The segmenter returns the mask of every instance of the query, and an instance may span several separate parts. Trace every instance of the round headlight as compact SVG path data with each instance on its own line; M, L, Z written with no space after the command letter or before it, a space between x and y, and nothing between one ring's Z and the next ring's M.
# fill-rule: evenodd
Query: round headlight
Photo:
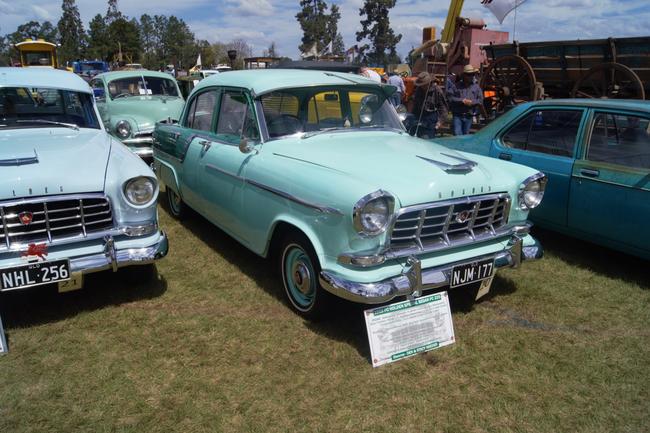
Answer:
M117 135L121 138L127 138L130 136L131 132L131 126L128 121L124 120L120 120L122 121L117 122L116 127L115 127Z
M519 203L520 209L525 210L532 209L538 206L541 202L544 195L547 180L546 176L541 173L536 174L525 180L520 188L519 195Z
M358 201L354 208L353 216L354 226L359 234L374 236L379 234L385 231L389 224L393 209L394 204L394 200L392 196L382 191L378 191L364 197Z
M153 180L147 177L138 177L130 180L125 184L124 191L125 196L130 203L136 206L141 206L150 202L154 197L156 186Z

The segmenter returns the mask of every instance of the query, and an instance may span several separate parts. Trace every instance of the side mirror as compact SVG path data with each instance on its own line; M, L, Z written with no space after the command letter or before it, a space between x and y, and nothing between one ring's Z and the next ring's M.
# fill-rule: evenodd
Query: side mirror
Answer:
M241 138L239 145L239 149L243 154L247 154L253 151L254 147L254 145L248 142L249 141L245 138Z
M404 122L406 120L408 112L406 108L403 104L401 104L396 107L396 109L397 113L400 120L400 121Z

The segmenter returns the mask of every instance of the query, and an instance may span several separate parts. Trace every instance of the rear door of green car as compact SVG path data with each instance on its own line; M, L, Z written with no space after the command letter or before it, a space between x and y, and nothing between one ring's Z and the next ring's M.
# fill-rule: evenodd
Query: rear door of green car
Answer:
M604 243L635 253L645 251L646 255L650 254L650 230L648 230L648 221L650 217L650 114L632 111L592 110L589 116L589 126L581 151L581 157L574 166L571 185L569 219L569 228L591 235L596 242Z
M583 128L586 110L581 108L544 106L542 107L533 107L521 116L509 127L501 132L494 141L490 152L491 156L532 167L546 174L549 180L543 202L539 207L531 211L531 218L536 222L547 226L566 227L570 182L578 139Z

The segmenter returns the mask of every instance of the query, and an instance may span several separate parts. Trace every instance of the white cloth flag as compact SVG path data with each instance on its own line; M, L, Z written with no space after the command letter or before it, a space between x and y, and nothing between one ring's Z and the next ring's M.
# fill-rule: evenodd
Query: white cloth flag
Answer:
M481 0L481 3L492 12L502 25L503 21L508 14L517 7L521 5L525 0Z

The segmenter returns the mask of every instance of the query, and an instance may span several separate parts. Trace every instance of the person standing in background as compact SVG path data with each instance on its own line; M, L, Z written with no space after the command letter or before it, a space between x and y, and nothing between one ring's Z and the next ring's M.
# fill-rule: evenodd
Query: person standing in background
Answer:
M415 124L409 128L409 134L417 136L421 138L434 138L442 122L446 118L448 110L446 100L442 90L433 79L433 78L428 72L421 72L417 77L414 84L416 88L414 96L414 102L412 115L414 116Z
M396 87L397 91L391 96L391 100L392 104L396 107L402 103L402 99L405 92L405 85L402 79L399 75L392 71L389 75L387 82L390 85Z
M453 117L452 122L453 135L465 135L469 133L473 119L477 114L477 107L483 103L483 93L480 87L476 82L475 77L478 72L472 65L466 65L463 70L462 79L456 83L453 87L449 86L448 98Z

